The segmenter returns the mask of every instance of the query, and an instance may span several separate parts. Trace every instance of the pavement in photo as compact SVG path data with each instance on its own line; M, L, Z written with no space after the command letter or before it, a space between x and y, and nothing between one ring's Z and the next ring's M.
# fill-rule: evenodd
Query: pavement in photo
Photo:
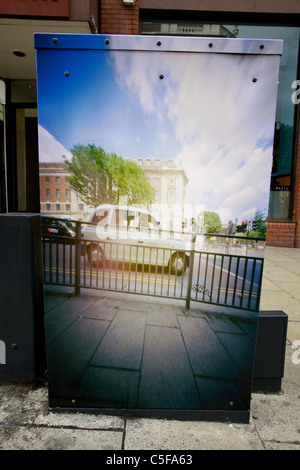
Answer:
M252 312L198 305L186 311L183 303L156 298L127 295L102 291L97 294L86 292L77 298L65 290L59 292L57 288L45 287L45 300L49 390L51 406L88 408L163 409L195 410L200 409L248 409L249 405L256 332L257 313Z

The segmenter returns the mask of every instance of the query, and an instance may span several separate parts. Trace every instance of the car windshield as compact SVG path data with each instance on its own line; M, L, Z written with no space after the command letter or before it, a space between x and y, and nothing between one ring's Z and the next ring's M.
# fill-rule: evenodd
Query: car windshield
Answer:
M106 210L100 209L96 211L93 217L92 222L101 223L99 224L104 225L107 223L108 219L108 214L109 214L108 210Z
M92 219L92 222L105 226L109 223L111 227L118 227L124 229L135 229L139 230L144 229L150 229L157 228L157 224L156 220L150 213L144 212L140 212L140 210L134 208L130 209L114 208L111 214L111 218L109 221L109 211L105 209L99 209L95 213Z
M138 221L138 213L132 210L120 209L116 209L113 214L112 221L112 225L123 228L126 228L137 227L139 222Z
M140 213L139 215L140 223L140 227L145 228L152 228L156 227L156 221L152 215L151 217L151 214L144 213Z

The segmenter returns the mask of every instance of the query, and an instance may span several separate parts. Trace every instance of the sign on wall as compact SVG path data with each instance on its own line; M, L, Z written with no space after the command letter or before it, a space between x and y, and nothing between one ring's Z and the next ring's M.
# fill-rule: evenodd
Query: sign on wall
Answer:
M249 412L263 261L263 230L269 198L279 61L282 45L281 41L210 38L36 34L40 162L67 163L71 186L90 213L89 224L81 224L81 254L79 279L82 287L90 288L77 297L65 298L46 312L46 324L50 404L54 407L92 408L152 415L197 417L204 413L222 412L227 418L232 412L243 418ZM90 272L90 285L84 282ZM53 210L49 198L48 209Z

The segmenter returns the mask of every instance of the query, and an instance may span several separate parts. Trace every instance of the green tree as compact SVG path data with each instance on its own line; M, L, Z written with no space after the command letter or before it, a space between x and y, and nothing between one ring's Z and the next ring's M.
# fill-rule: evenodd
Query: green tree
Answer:
M266 237L266 231L267 227L266 224L265 217L262 211L257 211L252 222L252 225L254 229L254 231L250 232L249 235L256 236L264 238Z
M204 219L201 224L204 224L204 229L206 233L219 233L222 229L222 223L220 217L216 212L210 211L204 211L204 214L202 213L198 214L197 219L197 226L199 226L201 217L203 218L203 214L204 215Z
M88 145L76 144L71 151L72 157L71 161L65 160L71 173L70 180L70 185L80 196L83 202L90 206L95 207L104 203L119 204L119 197L127 197L127 205L136 204L142 204L146 205L152 203L154 196L154 191L142 169L136 163L122 158L114 153L107 153L100 147L93 145Z

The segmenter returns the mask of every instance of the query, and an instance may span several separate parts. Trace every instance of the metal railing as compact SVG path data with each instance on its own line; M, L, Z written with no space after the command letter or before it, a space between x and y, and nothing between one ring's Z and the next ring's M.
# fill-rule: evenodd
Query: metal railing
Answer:
M126 240L101 240L97 242L81 238L81 225L86 223L76 221L76 236L72 239L52 234L42 237L42 250L44 283L49 284L73 287L77 296L82 288L94 289L184 300L187 309L189 310L191 301L242 309L257 311L259 306L263 267L263 247L264 239L260 238L214 234L190 234L190 247L183 252L175 252L174 249L145 243L141 246L138 242L130 243ZM182 273L181 267L184 263L185 268ZM172 258L173 263L168 262Z

